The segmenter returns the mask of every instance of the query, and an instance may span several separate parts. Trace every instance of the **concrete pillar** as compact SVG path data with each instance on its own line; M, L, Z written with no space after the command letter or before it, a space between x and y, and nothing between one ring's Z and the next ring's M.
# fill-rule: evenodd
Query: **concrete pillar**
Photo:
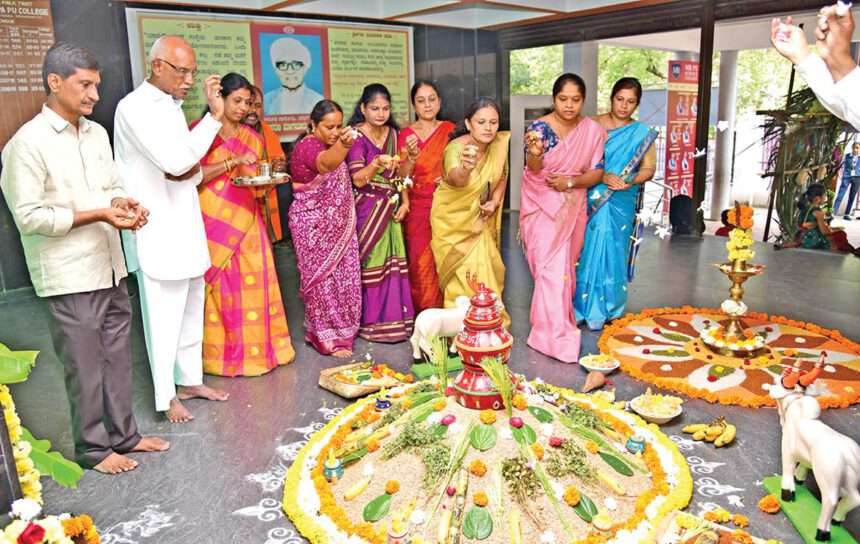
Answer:
M675 51L675 60L695 61L699 61L699 56L698 52L690 51Z
M710 203L710 210L706 218L713 220L719 220L721 211L729 207L731 202L731 170L733 158L733 149L734 131L737 95L738 51L722 51L720 61L718 105L717 122L725 121L729 127L724 131L716 130L716 140L714 168L714 181L712 187Z
M586 82L587 90L585 103L582 111L582 115L593 115L597 113L597 92L598 70L598 45L596 41L585 43L573 43L563 44L563 72L569 72L579 75Z

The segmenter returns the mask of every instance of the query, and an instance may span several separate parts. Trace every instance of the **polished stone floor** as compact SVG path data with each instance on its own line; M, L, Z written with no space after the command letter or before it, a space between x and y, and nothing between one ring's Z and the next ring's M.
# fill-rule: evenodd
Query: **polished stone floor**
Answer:
M298 281L292 249L278 245L275 254L297 355L296 362L261 378L207 378L208 383L229 389L232 398L226 403L189 402L196 418L191 424L171 425L154 411L151 385L136 300L133 334L135 411L142 431L170 439L173 448L167 453L133 455L142 463L136 471L122 476L107 476L87 471L76 490L63 489L43 478L48 512L90 513L102 531L105 544L219 544L223 543L286 544L305 542L280 512L283 473L308 436L347 403L316 386L319 370L335 363L303 343L302 305L297 296ZM767 517L755 508L763 493L759 481L779 470L779 422L775 410L712 406L702 401L690 401L683 416L663 429L677 439L693 470L696 491L690 509L696 513L712 503L750 516L752 533L796 544L801 541L784 515ZM860 259L852 256L802 250L775 251L758 243L756 261L768 266L765 276L749 281L745 299L752 309L812 321L829 328L839 328L847 337L860 341ZM38 437L49 438L64 454L71 454L71 430L60 365L51 347L42 302L27 293L9 293L0 298L0 341L15 349L37 349L42 351L30 380L12 388L23 423ZM658 238L651 235L642 243L637 276L630 289L630 311L662 306L717 306L727 293L727 280L708 265L725 257L724 239ZM514 235L517 216L505 221L503 252L508 268L504 300L513 319L512 330L516 340L511 367L527 376L578 389L586 374L579 366L557 363L526 347L532 280ZM738 440L732 446L718 450L707 444L687 442L680 429L686 423L711 419L721 413L738 426ZM368 353L404 372L411 361L408 344L382 345L358 341L357 355ZM860 410L854 408L826 412L822 419L855 439L860 439ZM617 372L613 377L620 398L633 398L647 386ZM597 334L583 330L583 354L596 350ZM860 534L860 512L850 514L845 527Z

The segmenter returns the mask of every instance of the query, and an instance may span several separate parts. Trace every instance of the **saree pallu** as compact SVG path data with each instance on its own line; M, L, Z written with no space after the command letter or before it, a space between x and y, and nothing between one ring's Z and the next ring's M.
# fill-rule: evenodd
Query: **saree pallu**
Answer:
M425 141L419 140L420 155L416 163L412 174L413 184L409 191L410 210L403 222L403 226L409 266L409 279L414 310L416 314L425 309L442 307L444 303L436 269L436 265L430 245L432 236L430 224L430 216L437 179L442 177L442 157L449 140L449 134L456 126L448 121L443 121ZM400 132L399 143L401 148L405 147L406 137L415 133L410 127Z
M606 321L619 318L626 309L632 237L640 237L633 230L642 185L635 185L623 191L613 191L601 183L590 189L588 202L590 218L586 229L585 242L580 261L574 308L578 322L585 322L589 329L600 330ZM629 183L638 173L640 164L657 136L657 132L649 127L637 122L610 131L610 137L605 147L605 172L616 174Z
M326 148L314 138L308 136L295 147L292 164L294 199L289 210L289 227L292 234L301 281L300 297L304 300L306 340L321 353L326 355L341 350L352 350L355 337L358 332L361 315L361 293L360 270L356 232L356 217L350 178L346 165L342 164L335 170L326 174L315 173L316 156ZM311 166L302 171L302 164Z
M484 156L472 171L466 187L454 187L447 182L447 173L460 164L460 157L464 144L457 142L450 142L444 151L443 180L435 192L430 218L432 233L431 246L444 299L444 307L453 308L457 296L464 295L470 297L474 294L469 284L467 273L477 275L477 280L493 290L501 297L504 289L505 268L500 252L501 204L491 217L485 218L479 208L481 198L489 184L491 193L500 183L507 184L509 132L499 132L489 145ZM503 317L506 327L511 321L505 311Z
M255 170L239 165L228 174L224 174L199 187L200 202L212 265L206 273L205 318L203 346L203 368L206 373L227 376L253 376L263 374L292 361L296 355L292 347L269 238L255 190L234 186L229 178L244 175L256 175ZM225 142L218 137L201 164L218 164L229 157L251 152L259 156L263 143L256 133L243 126L236 135Z
M531 330L527 342L530 347L563 362L571 363L578 361L580 349L580 332L576 325L572 304L576 282L576 263L582 248L587 216L586 207L587 189L579 188L557 191L546 182L547 174L554 172L567 176L577 176L596 168L601 162L606 133L601 126L589 118L583 118L577 126L554 147L545 153L541 173L536 173L526 167L523 174L521 196L520 231L526 258L534 279L534 289L530 313Z
M392 170L386 170L376 176L363 187L355 189L356 224L361 268L362 300L362 313L359 336L370 341L391 343L406 340L412 332L414 314L409 283L406 251L401 224L393 221L397 201L393 197L400 196L390 180L396 173ZM374 157L382 152L371 143L369 137L362 137L355 142L347 156L350 173L354 173L370 163ZM397 132L390 128L388 137L383 148L385 154L397 155Z

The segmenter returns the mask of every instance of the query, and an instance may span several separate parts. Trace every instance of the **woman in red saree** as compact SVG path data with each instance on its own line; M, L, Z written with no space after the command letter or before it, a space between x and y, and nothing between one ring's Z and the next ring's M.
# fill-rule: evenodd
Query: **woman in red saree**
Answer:
M206 373L227 376L250 376L261 375L293 360L295 356L292 346L273 259L271 244L261 210L262 194L256 189L233 186L231 178L257 174L256 164L263 151L264 143L260 135L241 122L251 102L251 84L242 76L231 72L221 79L225 108L222 126L202 162L203 180L198 189L212 266L205 274L206 287L203 350L203 366Z
M428 308L442 308L444 303L434 258L430 245L432 234L430 223L430 214L435 190L442 177L443 154L451 133L455 127L454 123L437 119L442 104L434 83L422 80L415 83L411 90L411 99L418 118L416 122L401 131L399 137L400 155L407 157L400 169L401 175L411 177L413 184L408 190L408 213L403 220L403 224L409 267L409 279L413 304L416 313ZM421 151L414 164L408 160L410 147L417 147Z

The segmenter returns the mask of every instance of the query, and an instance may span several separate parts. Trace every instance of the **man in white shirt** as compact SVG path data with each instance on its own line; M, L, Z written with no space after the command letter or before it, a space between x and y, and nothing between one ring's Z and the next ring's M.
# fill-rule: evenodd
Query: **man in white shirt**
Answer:
M85 118L99 100L100 65L90 51L72 44L58 42L47 51L41 72L48 96L41 112L18 130L2 151L3 167L0 183L21 237L29 272L37 295L46 300L55 351L64 367L67 395L70 403L76 458L83 466L114 475L137 468L138 463L122 454L134 451L165 451L170 444L159 438L139 436L132 408L132 362L129 335L132 315L125 280L127 275L118 229L135 231L147 223L147 210L125 194L118 180L107 133L100 125Z
M192 131L188 130L181 105L196 76L196 58L190 45L178 36L162 36L153 44L149 56L151 76L118 104L115 116L115 156L120 180L127 191L150 210L148 229L138 234L134 244L126 244L130 268L135 269L135 253L140 269L138 273L144 329L153 377L156 411L166 411L168 420L175 423L190 421L193 417L181 401L196 397L220 401L227 400L228 394L202 384L202 352L205 273L211 266L196 185L203 180L199 163L220 129L224 106L218 75L205 80L206 95L210 111Z
M308 87L304 81L305 76L312 64L311 54L305 45L295 38L286 37L275 40L270 49L270 55L273 67L281 82L281 86L277 89L267 92L264 97L264 115L295 114L309 115L315 104L325 98L321 94Z
M778 52L795 64L798 72L804 79L822 104L833 114L852 125L855 129L860 130L860 71L850 52L851 40L854 29L854 23L851 11L838 4L821 8L819 15L819 20L815 32L817 54L810 51L806 36L802 29L792 24L792 20L789 16L784 23L779 18L772 21L771 42Z

